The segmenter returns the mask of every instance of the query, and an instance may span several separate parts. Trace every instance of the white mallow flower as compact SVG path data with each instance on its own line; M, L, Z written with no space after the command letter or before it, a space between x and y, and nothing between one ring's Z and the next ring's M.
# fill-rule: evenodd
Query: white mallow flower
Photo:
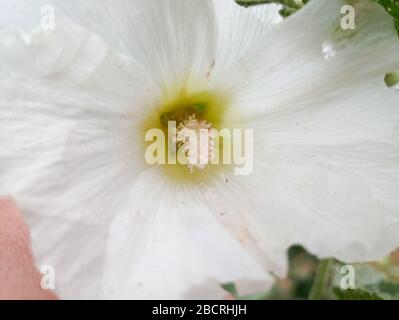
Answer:
M353 1L357 18L355 31L340 28L342 0L314 0L298 13L281 22L277 7L268 5L244 9L230 0L81 0L77 1L0 0L0 195L12 197L23 212L31 231L33 248L38 266L54 266L56 289L61 298L214 298L224 296L219 283L236 282L242 294L268 289L272 283L272 274L283 277L287 272L286 249L293 244L300 244L321 258L333 256L348 263L380 259L399 245L399 94L384 85L384 74L399 68L399 43L389 15L378 5L370 1ZM202 122L184 117L179 127L253 129L253 172L247 175L235 175L229 165L149 165L144 157L147 146L144 137L146 130L156 126L162 129L162 118L182 116L177 110L193 105Z

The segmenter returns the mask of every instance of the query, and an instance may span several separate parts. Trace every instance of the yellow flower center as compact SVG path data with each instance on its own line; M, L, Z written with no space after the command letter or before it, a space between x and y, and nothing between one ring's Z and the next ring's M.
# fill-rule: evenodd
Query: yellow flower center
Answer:
M192 94L183 89L172 97L165 95L164 102L162 105L156 107L147 117L143 125L144 132L153 129L159 129L164 133L166 146L165 151L165 159L168 159L168 153L176 152L179 159L179 153L183 153L186 159L186 164L178 163L168 163L162 164L163 170L168 177L179 182L195 182L204 181L210 175L226 166L222 165L223 161L214 164L213 161L225 142L223 139L217 139L217 131L225 127L224 116L229 104L229 100L224 95L212 93L208 91L202 91ZM170 123L175 123L175 127L174 132L170 132ZM194 132L196 139L190 137ZM145 142L146 147L152 143Z

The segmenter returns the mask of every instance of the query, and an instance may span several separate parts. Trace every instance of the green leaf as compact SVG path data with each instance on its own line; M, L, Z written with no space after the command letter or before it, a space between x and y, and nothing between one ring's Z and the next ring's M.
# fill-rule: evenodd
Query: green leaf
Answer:
M361 289L376 294L384 300L395 300L399 299L399 285L397 273L395 265L394 266L388 257L386 260L374 263L360 264L354 264L350 265L354 268L354 283L357 289ZM332 287L341 287L341 281L344 274L341 269L344 264L338 262L333 268L333 272Z
M307 299L311 290L314 280L316 270L319 263L318 259L305 250L304 248L298 245L293 245L288 249L289 270L286 278L277 278L272 289L268 293L265 299L272 300L283 300L295 298L296 299Z
M335 286L332 290L335 296L338 300L385 300L379 296L375 292L370 292L366 290L362 289L351 289L343 290Z
M250 294L252 295L243 296L239 297L239 299L244 300L266 300L268 297L269 293L267 292L259 292L261 293Z
M312 287L311 291L309 295L309 300L318 300L322 299L324 295L323 295L326 290L326 288L330 279L330 270L333 263L333 259L325 259L320 261Z
M236 0L237 4L247 7L255 5L264 4L269 4L271 3L283 5L280 11L280 15L283 17L287 17L293 14L300 9L307 3L310 1L308 0Z
M278 1L269 0L236 0L236 3L242 6L247 7L255 5L263 4L274 3L279 1L277 0Z
M393 87L399 85L399 72L395 72L387 74L386 74L385 78L385 82L388 87Z
M382 293L382 295L386 295L388 298L389 299L399 299L399 284L394 283L386 281L381 281L378 285L378 291Z
M235 284L230 282L231 283L226 283L221 285L224 290L225 290L233 296L236 297L238 297L238 294Z
M392 281L387 279L379 282L366 285L364 287L367 291L374 292L376 293L385 300L398 300L399 298L399 285L398 283L390 282Z
M240 296L238 293L236 286L234 283L226 283L221 285L224 290L225 290L237 299L242 300L264 300L267 298L268 294L267 292L261 292L249 295L244 296Z
M395 27L398 32L398 36L399 34L399 1L397 0L378 0L378 3L382 5L385 9L394 19L394 23Z
M240 5L246 7L254 5L264 4L268 4L273 3L282 5L282 9L280 11L280 15L285 18L293 14L307 4L311 0L234 0ZM371 0L376 1L385 8L386 11L393 17L394 21L394 25L399 34L399 0Z

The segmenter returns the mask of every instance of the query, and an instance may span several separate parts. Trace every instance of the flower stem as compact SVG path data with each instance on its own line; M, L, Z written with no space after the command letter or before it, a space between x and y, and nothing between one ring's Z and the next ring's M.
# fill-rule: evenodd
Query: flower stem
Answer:
M325 259L320 261L310 293L308 299L311 300L318 300L322 299L323 294L325 290L325 288L329 279L331 264L332 266L333 259Z

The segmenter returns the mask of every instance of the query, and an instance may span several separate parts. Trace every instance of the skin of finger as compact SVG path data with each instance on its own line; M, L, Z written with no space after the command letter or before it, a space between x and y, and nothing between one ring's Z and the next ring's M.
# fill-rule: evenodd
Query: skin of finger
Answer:
M31 249L29 230L16 206L11 200L2 198L0 201L0 299L18 299L28 300L57 299L56 295L51 291L42 289L40 284L42 275L35 267Z

